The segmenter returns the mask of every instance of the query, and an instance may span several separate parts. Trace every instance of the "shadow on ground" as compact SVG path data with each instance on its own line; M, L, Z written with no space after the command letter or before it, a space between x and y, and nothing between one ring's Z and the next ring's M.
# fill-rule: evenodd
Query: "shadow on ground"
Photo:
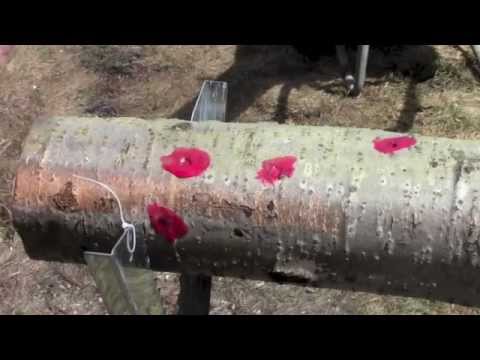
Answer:
M237 46L234 64L214 80L227 82L229 86L229 95L227 111L227 121L234 121L250 106L269 89L277 85L281 86L278 97L277 105L273 120L284 124L288 116L288 101L291 91L305 85L309 85L317 90L346 96L346 92L340 79L341 70L336 58L334 45L312 46L294 45L296 46ZM368 69L368 81L366 86L376 86L388 81L389 77L400 75L409 78L410 83L405 94L404 109L395 127L389 130L404 132L411 129L415 120L416 113L420 110L416 87L417 83L431 78L435 74L438 55L433 47L424 45L415 46L372 46ZM170 117L188 119L193 109L196 99L193 98L173 113ZM349 47L350 64L355 64L355 52Z

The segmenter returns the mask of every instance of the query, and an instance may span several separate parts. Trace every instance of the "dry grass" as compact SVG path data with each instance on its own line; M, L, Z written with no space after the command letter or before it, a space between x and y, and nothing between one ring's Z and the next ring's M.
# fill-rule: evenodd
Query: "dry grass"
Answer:
M85 267L33 261L26 256L21 242L12 230L8 203L15 162L20 153L21 143L31 123L41 116L91 114L103 116L172 117L187 118L193 107L193 101L204 79L228 80L230 93L228 118L232 121L274 121L301 124L364 127L386 129L428 135L475 139L480 139L480 108L479 72L468 46L448 46L393 48L387 51L373 50L366 88L359 98L347 98L338 75L339 71L334 57L322 56L317 63L307 63L291 47L239 46L19 46L9 64L0 68L0 211L0 314L104 314L105 310ZM423 300L323 289L315 289L217 277L214 282L212 305L212 314L479 314L480 310ZM158 287L169 313L173 313L178 292L178 276L171 274L158 274ZM436 77L422 82L412 81L412 77L423 80L436 69Z

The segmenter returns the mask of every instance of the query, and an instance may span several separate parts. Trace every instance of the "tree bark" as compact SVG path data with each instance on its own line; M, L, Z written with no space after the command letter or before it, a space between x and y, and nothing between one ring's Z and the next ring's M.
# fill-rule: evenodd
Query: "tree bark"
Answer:
M74 178L74 174L93 178L111 186L122 202L126 219L136 225L138 242L146 246L151 268L155 270L235 277L437 299L468 305L480 305L479 237L480 205L480 149L478 142L418 137L415 147L388 156L376 151L372 143L373 138L395 135L378 130L280 125L269 123L234 124L211 121L198 123L162 119L151 121L129 118L108 119L90 118L54 118L36 122L25 144L17 174L13 206L14 222L29 255L34 259L83 262L83 250L109 251L122 231L117 207L109 193L100 187ZM161 168L160 157L168 154L176 147L196 147L209 152L213 163L201 177L181 180ZM188 226L188 233L172 245L152 230L146 208L152 201L171 209L181 216ZM255 177L264 160L289 155L297 157L293 176L284 178L273 186L265 186Z

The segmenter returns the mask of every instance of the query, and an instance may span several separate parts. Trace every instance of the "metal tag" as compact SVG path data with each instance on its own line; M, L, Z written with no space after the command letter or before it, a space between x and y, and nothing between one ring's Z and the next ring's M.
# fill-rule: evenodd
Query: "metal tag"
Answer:
M226 82L208 80L203 83L191 117L191 121L205 121L210 120L225 121L226 115L226 108L228 92L228 87Z
M152 271L139 268L138 266L148 267L148 259L145 247L137 243L137 248L133 260L127 249L127 242L131 232L125 232L116 243L110 253L89 252L85 252L84 257L103 299L109 313L115 315L160 315L164 314L163 307L161 302L160 295L156 289L154 274Z

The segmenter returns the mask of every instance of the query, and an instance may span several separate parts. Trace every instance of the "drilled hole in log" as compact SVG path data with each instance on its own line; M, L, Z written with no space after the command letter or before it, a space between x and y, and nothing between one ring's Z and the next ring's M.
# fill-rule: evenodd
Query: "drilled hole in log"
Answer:
M235 236L239 237L243 237L244 235L243 231L237 228L234 228L233 233Z
M275 282L280 283L278 284L291 283L302 284L306 284L311 283L309 279L298 275L283 273L285 272L270 272L269 274L271 279Z
M242 209L246 217L251 217L253 213L253 210L251 208L247 207L242 207Z
M473 166L466 166L464 169L465 173L468 174L469 174L474 170Z
M345 276L345 281L350 282L348 283L352 283L356 282L357 278L355 274L349 274Z
M273 211L275 207L275 205L273 201L270 201L267 206L267 208L269 211Z
M185 123L182 123L174 125L170 128L173 130L181 130L185 131L186 130L190 130L192 128L192 124L189 122ZM150 128L149 130L151 130ZM153 134L153 131L152 132Z

